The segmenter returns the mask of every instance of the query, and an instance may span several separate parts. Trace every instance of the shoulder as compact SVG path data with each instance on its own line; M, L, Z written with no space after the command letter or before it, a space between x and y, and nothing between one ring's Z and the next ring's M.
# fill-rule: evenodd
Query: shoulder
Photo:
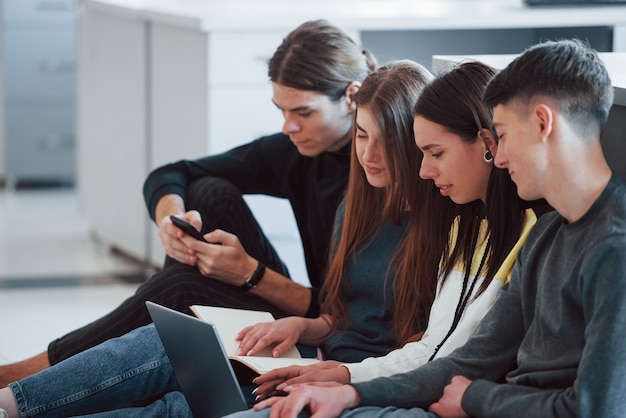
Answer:
M587 305L597 302L615 307L620 306L619 310L623 310L626 306L626 255L626 234L609 233L587 250L581 260L577 286L580 290L581 300Z
M558 225L562 224L563 220L562 216L557 212L553 210L542 214L538 214L533 210L529 210L527 212L527 216L530 211L534 215L535 219L535 223L533 229L539 231L546 228L550 225Z
M249 145L265 149L284 150L289 152L293 152L297 153L297 149L293 145L290 140L288 136L282 133L277 133L269 135L260 137L250 143Z
M521 236L518 245L520 244L518 260L520 262L531 254L537 251L541 251L552 244L555 236L560 227L563 226L563 218L555 211L550 211L543 214L538 217L535 211L531 209L527 209L525 213L525 220Z
M622 242L626 236L626 184L618 178L613 177L602 194L596 201L591 208L576 224L580 224L580 230L587 235L590 246L594 246L602 247L610 243L613 245L622 245Z
M608 200L608 204L605 209L615 218L621 219L622 221L626 221L626 183L620 179L614 176L607 187L607 191L609 195Z
M308 170L307 158L302 156L298 151L289 138L289 136L282 133L277 133L270 135L261 137L246 145L248 148L249 156L251 155L258 159L258 163L271 172L284 177L285 181L293 180L292 175L295 173L302 172L298 176L305 175Z
M554 210L548 203L545 199L541 199L532 201L527 201L520 199L520 207L526 211L531 210L535 214L537 218L547 213L553 212Z

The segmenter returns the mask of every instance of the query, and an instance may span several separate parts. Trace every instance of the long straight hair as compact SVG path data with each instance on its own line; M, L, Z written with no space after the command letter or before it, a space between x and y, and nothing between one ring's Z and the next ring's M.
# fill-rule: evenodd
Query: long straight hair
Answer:
M423 66L404 59L381 67L368 76L355 96L357 107L355 118L361 108L367 108L376 119L379 130L384 137L384 156L390 178L390 184L384 188L376 188L370 185L357 158L355 140L352 145L350 170L342 228L321 293L322 313L331 313L333 329L345 327L348 319L341 292L345 265L361 245L365 245L388 219L399 225L406 220L408 208L412 219L416 217L426 221L421 204L428 189L433 186L419 178L421 155L414 142L413 129L413 107L423 88L433 77ZM404 343L423 330L435 292L438 258L432 260L419 250L413 251L414 243L407 243L405 234L388 268L387 277L392 265L398 265L394 279L394 304L393 327L398 341Z
M488 221L488 230L487 255L485 277L480 286L477 295L481 294L486 289L520 236L523 227L525 206L518 196L516 187L506 170L499 169L494 166L489 179L485 205L479 200L463 205L455 205L459 221L459 233L456 243L445 245L442 261L442 278L447 277L457 262L462 261L466 266L470 265L473 255L472 243L477 236L480 220L485 216ZM478 62L467 62L439 76L425 88L415 106L415 114L444 127L448 131L459 136L461 140L471 144L480 139L479 130L483 128L490 129L497 141L497 136L493 128L491 110L483 103L482 99L486 86L496 72L490 67ZM444 223L450 222L448 217L439 220Z

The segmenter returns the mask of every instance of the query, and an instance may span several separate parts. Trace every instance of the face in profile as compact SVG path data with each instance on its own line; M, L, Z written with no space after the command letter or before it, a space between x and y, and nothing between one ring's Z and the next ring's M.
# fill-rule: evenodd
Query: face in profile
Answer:
M487 187L493 164L484 162L483 156L486 149L483 140L477 140L471 143L465 142L456 134L449 132L443 126L430 121L421 116L416 116L414 120L414 132L416 144L424 154L420 172L420 178L433 180L441 195L447 196L457 204L464 204L480 199L486 201Z
M528 200L535 200L543 197L540 188L543 180L552 177L546 173L550 163L547 158L545 152L541 147L541 142L533 141L534 135L527 122L520 119L520 115L511 106L497 105L493 110L494 127L499 137L498 150L495 156L495 163L497 167L507 169L513 181L516 185L518 194L521 198Z
M385 158L384 147L385 140L383 136L380 132L377 124L368 107L359 107L356 116L356 125L355 146L358 160L366 176L367 180L372 187L382 188L388 186L391 180Z
M333 101L327 96L321 93L287 87L277 83L272 83L273 95L273 101L285 117L282 132L288 135L300 154L312 157L326 151L336 150L345 144L349 139L352 127L352 112L349 105L349 99L343 97L337 102Z

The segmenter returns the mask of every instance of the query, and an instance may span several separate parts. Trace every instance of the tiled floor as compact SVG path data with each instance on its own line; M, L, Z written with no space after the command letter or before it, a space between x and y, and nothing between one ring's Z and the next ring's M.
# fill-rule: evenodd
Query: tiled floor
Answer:
M136 279L144 276L145 268L141 264L108 250L105 246L92 240L87 222L79 215L75 190L70 189L26 191L0 190L0 364L16 361L43 351L51 339L90 321L109 311L134 291L137 285L120 279L131 276Z

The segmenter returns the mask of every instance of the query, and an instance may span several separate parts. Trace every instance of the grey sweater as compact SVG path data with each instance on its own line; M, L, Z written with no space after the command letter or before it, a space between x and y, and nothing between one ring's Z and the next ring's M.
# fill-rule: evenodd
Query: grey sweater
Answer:
M462 400L463 409L473 417L611 417L626 416L626 247L626 184L614 177L587 213L575 223L569 224L556 213L548 214L539 219L519 255L510 284L502 288L495 304L468 342L445 358L439 359L407 373L353 385L361 395L362 405L370 405L426 408L441 397L445 387L454 375L463 375L473 380Z
M397 225L388 219L376 233L359 246L344 266L344 275L341 285L341 295L347 314L347 322L346 327L335 331L326 339L323 348L325 357L343 362L357 362L371 356L381 356L398 347L399 343L392 328L392 323L394 306L393 285L396 268L394 261L394 255L408 228L407 218L401 225ZM345 201L338 208L336 221L338 228L336 239L341 230Z

